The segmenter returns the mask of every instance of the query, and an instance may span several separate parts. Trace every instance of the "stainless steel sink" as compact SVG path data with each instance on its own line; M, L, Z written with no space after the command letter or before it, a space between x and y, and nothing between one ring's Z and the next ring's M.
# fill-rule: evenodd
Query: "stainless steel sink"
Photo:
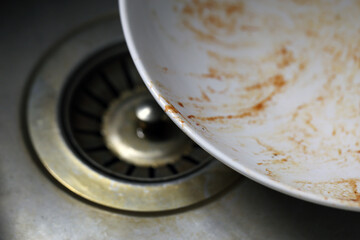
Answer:
M74 239L291 239L358 239L360 234L357 230L359 214L315 205L286 196L261 186L248 179L238 181L226 190L209 199L178 210L144 213L133 211L114 210L81 198L64 187L43 167L27 136L24 115L27 106L25 93L37 68L52 49L56 49L59 42L77 29L88 26L109 16L118 16L117 1L98 1L92 0L82 1L26 1L19 3L8 1L2 8L0 27L1 32L0 57L0 127L1 131L0 140L0 239L8 240ZM119 35L122 28L119 21Z

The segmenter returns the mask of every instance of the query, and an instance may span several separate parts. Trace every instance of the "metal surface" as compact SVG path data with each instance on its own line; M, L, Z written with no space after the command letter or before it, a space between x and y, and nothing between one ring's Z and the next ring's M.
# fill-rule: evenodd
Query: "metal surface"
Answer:
M113 12L117 5L116 1L43 1L21 1L21 9L16 1L8 1L2 5L0 19L1 38L0 51L0 83L0 125L1 129L0 142L0 240L59 240L70 239L74 240L95 239L113 240L124 239L154 239L158 240L179 239L222 239L226 240L237 239L249 240L262 239L278 240L319 239L359 239L358 222L359 214L318 206L288 197L261 186L249 180L244 180L225 193L205 203L179 211L161 214L133 214L101 208L66 192L41 167L37 160L28 150L28 144L25 142L21 123L21 98L32 71L37 63L50 47L78 26Z
M245 176L278 191L312 202L348 210L360 211L360 113L360 88L359 51L360 11L359 2L355 0L273 1L260 0L250 1L214 0L194 1L181 1L155 0L144 3L138 1L120 0L123 27L129 50L144 81L156 100L184 132L203 148L219 160Z

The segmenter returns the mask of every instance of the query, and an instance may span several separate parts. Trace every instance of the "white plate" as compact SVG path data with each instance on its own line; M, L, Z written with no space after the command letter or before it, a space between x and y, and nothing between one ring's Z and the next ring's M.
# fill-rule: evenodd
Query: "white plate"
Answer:
M209 0L189 1L168 0L130 1L120 1L122 22L128 46L134 61L144 81L158 102L179 127L201 146L219 160L251 179L284 193L320 204L359 211L360 197L360 4L356 1L303 1L297 0L213 1Z

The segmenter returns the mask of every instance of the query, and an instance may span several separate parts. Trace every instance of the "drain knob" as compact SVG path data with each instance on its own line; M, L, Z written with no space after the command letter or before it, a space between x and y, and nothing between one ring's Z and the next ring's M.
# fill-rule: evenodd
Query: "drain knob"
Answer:
M168 119L164 112L152 97L143 99L136 107L135 112L136 116L138 120L138 127L136 131L138 138L147 138L153 140L166 140L168 136Z
M164 120L166 116L165 115L163 111L153 99L145 98L147 99L145 99L139 103L135 110L137 118L142 122L146 124L152 124L160 122Z

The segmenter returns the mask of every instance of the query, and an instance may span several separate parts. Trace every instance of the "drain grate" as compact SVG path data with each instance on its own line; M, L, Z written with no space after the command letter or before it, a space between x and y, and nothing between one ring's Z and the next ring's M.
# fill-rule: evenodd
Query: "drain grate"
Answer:
M125 45L120 44L102 51L80 66L78 70L68 81L63 91L62 104L60 116L66 139L71 147L83 161L87 162L95 169L113 177L131 181L150 182L159 182L177 179L200 169L212 159L208 154L188 138L169 120L165 124L172 124L164 131L169 132L169 128L172 134L170 138L155 141L148 138L139 138L136 134L136 122L135 111L136 105L126 106L145 98L152 98L145 87L134 65ZM113 122L123 121L122 131L117 132L118 126L113 127L110 131L104 131L104 117L114 104L124 106L127 110L121 111ZM118 135L122 142L126 142L128 148L123 148L123 153L116 154L118 150L107 146L108 134ZM150 161L149 165L127 159L121 157L127 155L126 151L134 151L134 149L142 156L143 162ZM150 164L157 159L153 155L155 151L160 153L159 158L164 158L171 154L172 156L160 164ZM149 145L152 149L147 149ZM174 150L169 153L169 149Z

